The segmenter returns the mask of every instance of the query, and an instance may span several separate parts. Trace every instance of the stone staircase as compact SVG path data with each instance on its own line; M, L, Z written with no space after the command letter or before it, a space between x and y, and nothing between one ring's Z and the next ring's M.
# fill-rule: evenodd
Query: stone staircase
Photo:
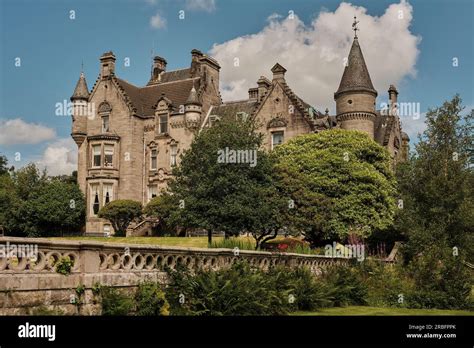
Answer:
M147 217L137 223L134 222L130 224L130 225L127 229L126 235L127 237L150 236L152 235L153 228L159 223L159 219L155 218Z

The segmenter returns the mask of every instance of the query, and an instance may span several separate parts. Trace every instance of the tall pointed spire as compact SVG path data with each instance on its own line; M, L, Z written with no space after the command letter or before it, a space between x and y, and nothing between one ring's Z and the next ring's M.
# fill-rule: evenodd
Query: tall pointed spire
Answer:
M89 93L84 73L81 71L80 77L77 83L73 94L70 99L72 100L70 101L79 100L88 100L89 96Z
M345 92L365 91L373 94L377 97L377 92L374 88L358 41L357 32L357 25L358 21L353 22L353 29L355 32L354 40L350 51L345 69L338 89L335 94L335 98Z

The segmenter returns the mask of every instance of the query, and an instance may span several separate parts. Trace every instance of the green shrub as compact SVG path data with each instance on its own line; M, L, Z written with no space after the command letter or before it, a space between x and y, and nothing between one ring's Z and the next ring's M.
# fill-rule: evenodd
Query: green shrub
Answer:
M134 305L133 300L131 297L115 288L111 287L101 287L102 307L102 315L109 316L128 315L132 313Z
M283 315L288 313L293 305L288 301L291 290L280 291L275 281L276 277L271 277L261 270L251 268L246 262L237 262L232 267L215 271L200 270L194 275L187 270L181 267L174 271L169 269L170 283L166 290L166 294L171 306L171 314L176 315L196 315L225 316L266 315Z
M294 298L294 309L308 311L312 311L320 308L332 306L334 298L335 288L314 276L308 268L302 267L293 269L279 267L269 270L268 276L273 277L276 288L279 291L289 292Z
M140 316L156 316L160 315L165 316L169 315L169 304L165 298L165 294L158 283L150 282L146 282L140 284L135 295L136 310L136 314Z
M170 283L166 290L166 294L171 304L171 314L176 315L284 315L296 310L313 310L324 307L332 306L335 288L314 276L308 268L293 269L280 267L275 267L266 272L261 270L252 268L244 261L240 261L229 268L216 271L208 271L202 270L193 275L183 267L174 271L169 269Z
M361 278L360 273L359 266L352 267L350 266L334 266L325 271L321 279L327 282L329 286L335 288L334 297L334 306L363 305L367 304L368 287Z
M63 275L69 275L71 272L71 270L74 265L74 261L70 259L70 258L66 256L67 257L60 258L55 265L56 269L56 272Z
M139 202L131 200L115 200L108 203L102 207L98 213L98 217L103 218L109 220L112 225L114 229L114 236L118 237L125 236L127 228L131 222L142 215L142 204Z
M405 299L408 294L412 291L414 283L406 274L400 264L388 264L379 260L367 259L358 266L358 275L362 281L367 285L368 291L366 300L369 306L380 307L407 307Z
M471 287L470 276L469 271L463 263L463 255L454 256L452 248L445 248L435 247L425 251L413 259L407 267L407 271L414 280L415 284L415 289L407 299L410 307L415 308L461 309L472 308L472 302L470 301Z

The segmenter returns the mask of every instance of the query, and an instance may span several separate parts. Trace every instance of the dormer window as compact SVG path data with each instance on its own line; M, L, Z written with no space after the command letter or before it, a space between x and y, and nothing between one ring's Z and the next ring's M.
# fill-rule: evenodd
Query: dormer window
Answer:
M168 131L168 115L166 114L161 114L163 115L159 115L159 133L162 134L167 133Z

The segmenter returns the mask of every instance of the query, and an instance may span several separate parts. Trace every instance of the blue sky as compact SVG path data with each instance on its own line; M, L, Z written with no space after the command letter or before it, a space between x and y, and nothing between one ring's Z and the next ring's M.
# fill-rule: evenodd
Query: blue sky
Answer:
M252 38L247 35L265 35L271 14L279 14L284 18L292 10L312 36L318 33L309 27L322 12L335 13L341 6L339 1L267 0L175 0L74 0L67 1L53 0L3 0L0 4L0 103L0 126L10 134L0 134L0 153L6 154L10 163L18 167L29 161L46 161L54 171L61 161L69 161L66 171L73 167L75 155L69 141L71 117L55 115L55 104L69 99L81 70L81 61L90 89L98 75L99 57L104 51L113 50L117 58L116 72L120 77L138 85L144 85L149 78L151 62L151 50L167 59L169 70L189 66L190 52L194 47L225 58L236 38L244 37L244 42L240 48L252 51ZM468 108L474 106L474 47L472 38L474 6L471 0L413 0L408 2L412 9L409 27L399 29L400 38L417 38L416 47L419 53L409 52L403 41L391 43L390 28L384 27L391 52L383 52L397 61L409 54L414 57L409 68L417 72L408 73L406 67L402 67L397 78L401 101L417 101L423 113L459 92ZM262 74L270 75L266 70L258 74L249 67L231 74L223 72L227 66L224 58L221 78L237 96ZM353 7L359 6L366 9L365 15L376 18L383 16L389 6L400 1L371 0L367 1L350 1ZM300 85L296 82L290 86L318 108L334 107L333 101L312 96L311 85ZM271 67L277 60L292 61L279 49L275 53L269 52L262 70ZM359 36L364 54L372 52L372 47L366 47L370 39L362 19ZM397 70L383 61L368 66L373 80L377 80L372 71ZM328 91L336 91L342 70L329 77ZM24 133L12 140L11 122L8 128L6 122L20 118L24 123L15 123L16 131ZM423 127L418 122L407 120L406 124L411 136ZM233 79L238 79L239 75L248 76L240 91L233 84ZM294 82L299 80L298 68L285 65ZM384 79L380 79L379 95L385 95L387 86ZM305 75L309 71L318 74L318 65L313 69L305 62ZM344 31L350 31L351 22L338 23ZM130 67L124 67L123 60L130 57ZM15 66L15 58L21 58L21 67ZM15 162L16 152L21 153L21 161ZM275 19L284 31L283 19ZM179 10L184 10L185 18L179 19ZM458 58L458 67L452 66L453 58ZM159 21L151 24L152 17L158 15ZM59 156L57 163L47 156ZM70 18L70 10L75 11L75 19ZM378 29L385 25L374 21ZM339 13L343 19L342 8ZM214 44L221 45L213 49Z

